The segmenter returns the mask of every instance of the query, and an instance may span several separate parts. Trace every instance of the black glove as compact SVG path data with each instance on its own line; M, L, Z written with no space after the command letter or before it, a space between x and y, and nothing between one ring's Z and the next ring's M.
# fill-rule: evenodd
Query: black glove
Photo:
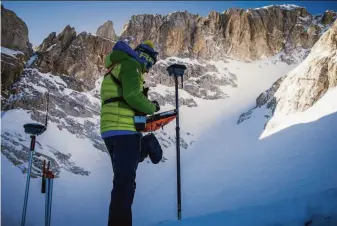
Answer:
M144 88L143 87L143 92L144 96L148 97L148 93L149 89L148 87Z
M158 102L156 101L152 101L152 102L156 107L155 113L156 112L160 111L160 107Z

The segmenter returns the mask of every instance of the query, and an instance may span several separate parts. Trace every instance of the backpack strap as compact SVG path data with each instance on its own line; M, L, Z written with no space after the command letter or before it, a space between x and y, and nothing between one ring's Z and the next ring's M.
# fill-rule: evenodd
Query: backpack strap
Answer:
M120 101L125 102L124 98L122 97L112 97L114 98L110 98L104 101L103 104L103 105L111 103L118 102Z
M147 114L140 112L139 112L135 109L128 105L124 98L121 96L119 97L113 97L108 99L103 102L103 105L116 102L123 102L125 103L135 112L136 116L144 116ZM113 68L119 63L117 62L111 66L108 71L104 76L105 77L109 75L110 75L111 79L119 86L122 88L122 84L121 81L116 78L112 73ZM144 91L143 92L144 94Z
M117 62L111 66L108 71L104 76L105 77L109 75L110 75L111 79L119 86L122 87L122 83L112 74L112 69L113 71L114 67L119 63ZM103 102L103 105L116 102L125 102L124 98L122 97L113 97L108 99Z
M104 76L104 78L109 75L111 76L111 78L117 85L122 86L120 81L112 74L112 69L113 71L114 67L119 63L117 62L111 66L108 71Z

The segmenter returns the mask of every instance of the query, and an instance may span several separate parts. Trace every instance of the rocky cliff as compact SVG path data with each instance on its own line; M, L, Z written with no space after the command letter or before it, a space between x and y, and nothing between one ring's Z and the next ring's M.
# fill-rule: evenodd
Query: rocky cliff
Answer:
M58 35L53 31L36 50L37 59L32 66L37 68L44 73L48 72L60 75L67 75L75 78L81 85L76 86L78 91L90 90L94 88L95 81L105 73L104 62L106 54L110 52L115 42L105 37L88 34L84 32L78 35L76 33L75 28L68 26ZM188 60L184 62L188 68L185 77L184 85L186 91L194 96L206 99L218 99L227 97L218 86L236 86L236 75L227 70L221 71L212 64L206 61L192 61ZM155 87L157 83L172 87L174 84L173 79L167 76L166 68L170 63L179 62L176 58L169 58L161 60L157 63L146 77L147 85ZM158 93L150 93L151 97L159 99L160 104L172 104L174 100L173 95L163 96ZM109 21L98 29L100 35L104 36L104 32L108 33L110 24ZM192 107L197 105L193 99L182 99L182 104ZM214 90L213 95L208 95L210 90Z
M159 15L139 15L133 16L125 26L121 35L123 37L133 37L132 42L135 45L144 40L151 39L157 43L161 58L174 56L209 59L219 59L228 57L240 60L254 60L263 58L277 54L284 50L288 56L295 48L302 48L306 49L311 48L318 39L325 26L331 24L335 18L335 14L328 10L323 17L315 19L305 8L293 5L274 5L261 8L251 9L246 10L242 9L228 9L222 13L216 12L212 12L206 17L202 17L186 12L177 12L171 13L165 16Z
M312 106L331 88L337 86L337 21L335 21L333 25L327 30L315 44L307 58L297 67L287 75L279 79L271 88L260 95L255 102L257 102L256 107L245 113L240 116L238 123L240 123L250 117L254 109L265 106L270 111L266 115L266 117L270 118L275 115L288 115L297 112L305 111ZM274 127L272 118L266 125L266 129Z
M28 29L24 21L23 21L13 12L5 8L1 4L1 87L2 85L1 94L1 102L3 103L5 99L9 96L9 90L11 85L19 79L22 72L24 68L26 62L33 52L31 43L29 43L28 33Z
M276 101L275 112L289 114L298 111L304 111L313 105L326 93L328 89L337 85L337 20L329 30L325 32L319 40L313 47L308 57L294 70L286 77L275 94ZM288 91L292 89L292 93Z
M101 37L106 38L113 41L116 41L117 37L114 30L112 20L111 22L110 20L106 22L101 26L97 29L96 35Z
M94 89L95 81L105 72L104 63L105 56L112 50L112 48L115 42L107 39L84 32L77 34L74 28L68 26L58 35L54 32L49 35L38 48L37 51L38 58L35 63L35 67L39 68L40 71L45 73L49 72L60 75L66 75L71 76L80 81L83 85L78 91Z
M1 50L1 103L3 104L9 96L10 94L11 85L17 81L18 81L23 71L25 63L26 57L22 52L16 51L15 51L2 47Z
M16 15L13 11L6 9L1 4L1 46L10 49L17 50L22 52L29 57L33 54L32 45L29 41L28 34L28 28L24 21Z
M191 14L186 11L172 13L165 16L159 15L136 15L126 24L121 35L122 40L128 39L133 46L146 39L154 40L162 60L156 64L146 78L151 87L158 83L169 86L173 86L173 81L166 74L165 67L176 59L170 56L197 59L196 63L186 63L188 67L184 89L189 93L194 96L206 99L213 99L226 98L227 96L219 87L228 85L236 87L236 75L229 71L219 71L207 61L228 58L244 60L253 60L267 57L279 53L280 61L284 61L289 64L298 63L307 55L311 47L318 39L323 31L328 28L335 17L334 12L328 11L322 16L314 17L307 12L305 8L292 5L281 5L246 10L240 9L229 9L222 13L212 12L206 17ZM98 28L96 36L83 32L77 35L75 29L68 26L58 35L54 32L49 35L38 48L38 59L35 64L43 73L50 72L56 74L73 76L83 83L79 91L93 89L95 80L105 72L104 65L104 57L113 47L116 37L111 20L107 22ZM189 106L195 106L191 99L184 102ZM174 101L166 100L160 102L167 103ZM301 53L300 59L295 58ZM214 90L211 96L209 90ZM159 97L156 93L153 97Z
M18 81L22 72L26 62L33 52L31 43L29 43L28 34L28 30L27 26L15 13L10 10L6 9L1 4L1 103L3 104L6 99L10 94L9 91L11 86L14 82Z

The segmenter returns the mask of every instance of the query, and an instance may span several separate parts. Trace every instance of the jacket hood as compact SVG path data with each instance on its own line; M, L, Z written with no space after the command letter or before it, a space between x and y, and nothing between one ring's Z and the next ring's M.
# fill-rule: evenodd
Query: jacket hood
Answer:
M122 41L118 41L113 48L113 51L106 57L105 62L105 67L108 68L110 67L117 62L120 62L127 59L131 57L144 67L146 65L146 61L140 58L136 52L126 43Z

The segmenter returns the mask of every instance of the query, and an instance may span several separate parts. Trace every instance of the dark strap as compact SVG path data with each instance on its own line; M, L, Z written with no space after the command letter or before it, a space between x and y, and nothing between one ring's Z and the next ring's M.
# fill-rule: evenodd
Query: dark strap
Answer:
M120 81L112 74L112 71L117 64L116 62L114 65L112 65L108 71L104 76L105 77L109 75L110 75L111 79L119 86L122 87L122 85ZM116 102L125 102L124 98L122 97L113 97L108 99L103 102L103 105Z
M111 79L118 85L121 87L122 87L122 85L120 81L110 72L112 71L108 72L105 76L106 76L110 74Z
M110 75L111 79L118 85L121 87L122 85L120 81L112 74L112 71L114 68L118 63L116 63L112 65L108 71L104 76L104 78L109 75Z
M111 79L118 85L122 88L122 84L112 73L113 68L118 64L116 63L113 65L112 65L108 72L104 75L104 77L108 76L110 74ZM123 97L113 97L108 99L103 102L103 105L116 102L123 102L128 105L124 99ZM139 112L130 106L129 106L135 113L135 115L141 116L145 116L147 114Z
M111 103L118 102L120 101L125 102L124 98L122 97L112 97L114 98L110 98L104 101L103 104L103 105Z

